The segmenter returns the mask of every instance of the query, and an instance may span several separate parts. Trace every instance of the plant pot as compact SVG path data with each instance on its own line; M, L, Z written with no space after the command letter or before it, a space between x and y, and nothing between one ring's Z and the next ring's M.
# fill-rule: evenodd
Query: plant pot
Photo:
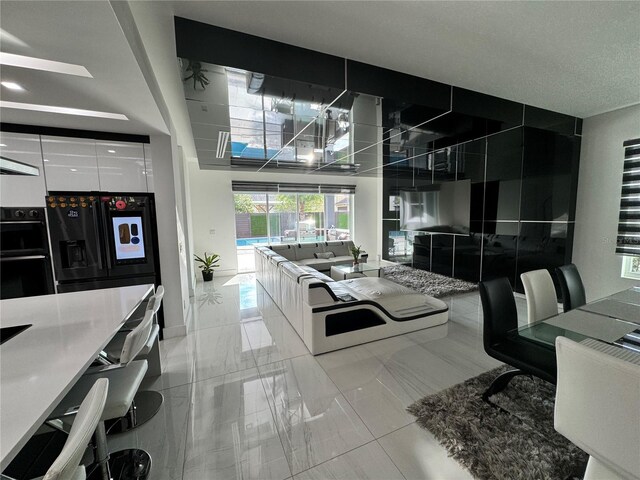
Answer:
M203 280L206 282L208 281L212 281L213 279L213 271L205 272L207 271L202 271Z
M359 262L356 260L354 260L353 265L355 267L359 265Z

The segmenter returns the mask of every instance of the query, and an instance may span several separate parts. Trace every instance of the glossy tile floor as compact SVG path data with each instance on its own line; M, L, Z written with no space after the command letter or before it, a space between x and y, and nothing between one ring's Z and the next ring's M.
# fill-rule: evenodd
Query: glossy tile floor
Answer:
M143 387L162 391L165 399L162 409L151 421L132 432L110 439L111 450L135 447L147 449L153 459L151 478L196 480L213 479L459 479L472 478L468 472L450 458L430 433L418 427L404 408L416 400L500 365L483 352L481 330L481 310L477 292L443 299L451 306L449 324L317 356L312 355L251 273L233 277L217 278L208 285L199 284L193 303L194 315L187 337L162 341L163 374ZM526 303L517 298L520 319L526 318Z

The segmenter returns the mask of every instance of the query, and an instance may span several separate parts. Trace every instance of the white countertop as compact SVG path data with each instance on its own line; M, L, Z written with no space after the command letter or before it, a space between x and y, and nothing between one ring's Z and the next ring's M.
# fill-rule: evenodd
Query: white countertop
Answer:
M117 331L124 322L150 292L154 285L143 285L4 300L0 301L0 326L5 327L26 324L34 325L0 345L0 469L4 469L29 439Z

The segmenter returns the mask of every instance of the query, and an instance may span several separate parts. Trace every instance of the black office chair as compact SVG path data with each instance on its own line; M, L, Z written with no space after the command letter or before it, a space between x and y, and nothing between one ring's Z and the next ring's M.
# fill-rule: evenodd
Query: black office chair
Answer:
M483 400L490 404L489 397L503 390L516 375L534 375L555 385L556 379L556 362L555 351L514 335L506 335L509 331L517 328L518 324L516 306L511 286L507 278L500 278L479 283L479 289L483 310L484 324L483 337L484 349L488 355L516 368L499 375L482 395Z
M584 286L577 268L573 263L556 268L555 270L562 294L564 311L566 312L586 304L586 295Z

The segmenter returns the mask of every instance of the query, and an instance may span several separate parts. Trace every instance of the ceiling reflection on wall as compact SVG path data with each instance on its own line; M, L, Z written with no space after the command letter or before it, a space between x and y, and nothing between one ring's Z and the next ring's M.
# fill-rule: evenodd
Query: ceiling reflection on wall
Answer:
M497 99L497 110L493 111L485 96L461 89L429 87L430 83L421 86L420 94L390 89L385 97L295 80L242 69L186 59L178 59L184 91L200 165L204 168L233 169L256 171L277 169L311 173L381 176L385 174L400 178L431 177L432 181L452 179L456 172L455 162L450 159L451 149L472 141L522 124L522 105ZM408 102L410 96L415 102L422 101L426 104Z
M379 132L375 127L380 103L367 96L360 96L343 90L290 80L254 72L184 59L179 59L184 91L200 164L209 168L241 168L257 170L265 168L291 168L314 171L326 168L328 173L346 169L353 174L359 169L358 158L372 160L363 155L354 155L354 148L378 142ZM360 121L359 125L354 124L354 119Z

